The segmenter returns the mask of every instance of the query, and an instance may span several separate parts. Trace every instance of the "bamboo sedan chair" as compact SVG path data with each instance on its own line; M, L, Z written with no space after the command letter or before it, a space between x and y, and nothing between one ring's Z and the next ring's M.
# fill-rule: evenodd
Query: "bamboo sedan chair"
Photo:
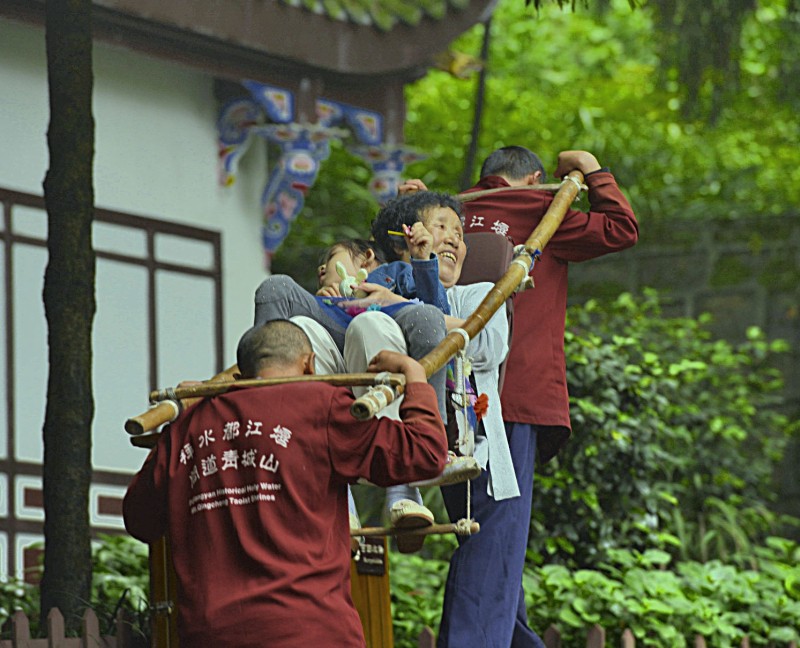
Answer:
M457 285L466 285L483 282L495 284L505 273L513 257L513 245L507 238L491 233L478 233L466 234L464 239L467 246L467 253ZM377 527L364 529L354 529L351 535L395 535L399 533L405 534L414 531L404 530L399 532L388 528ZM469 475L449 480L428 480L419 487L437 486L466 480L479 474L479 470ZM439 533L452 531L451 525L433 525L433 527L427 527L418 533ZM507 316L509 323L509 344L513 308L512 301L510 298L507 302ZM505 361L500 366L499 393L505 372ZM477 531L477 527L471 527L472 532Z
M582 188L583 175L578 171L573 171L562 182L547 212L524 244L514 248L514 256L506 272L484 299L476 311L465 322L460 332L451 331L435 349L420 361L428 377L443 367L447 361L465 347L469 338L477 335L491 316L526 282L536 260L560 224L569 206ZM176 624L174 572L171 565L168 542L165 538L151 547L151 608L153 612L153 646L173 648L178 646ZM191 390L184 393L171 389L159 398L150 397L154 404L148 411L125 422L125 430L132 435L131 443L138 447L153 447L158 439L156 428L175 419L183 406L189 406L193 399L207 394ZM393 648L389 607L388 566L384 558L383 563L385 567L381 575L374 576L382 587L362 588L360 611L368 648ZM385 396L379 399L358 398L351 409L356 418L367 418L388 401L402 393L404 380L393 385L381 384ZM233 367L205 384L211 388L213 382L231 381ZM386 556L386 537L380 538L381 548L374 552ZM354 576L354 600L359 597L356 591L359 574L351 569ZM342 377L320 376L316 380L326 378L332 382ZM213 393L222 393L228 389L224 387ZM368 384L363 382L350 382L349 384ZM371 616L370 610L377 613Z
M368 648L393 648L393 638L389 576L388 529L373 528L360 538L360 549L351 562L351 593L362 623ZM153 628L154 646L174 648L178 646L175 606L176 589L175 574L171 566L170 547L165 538L151 547L150 562L151 607L153 615ZM482 282L495 283L506 271L513 257L513 246L505 237L490 233L474 233L465 235L468 251L459 281L460 285ZM151 447L158 435L146 434L130 438L135 445ZM160 401L163 396L182 396L184 391L175 389L168 392L151 394L151 399ZM216 377L220 381L231 381L233 372L229 370ZM435 525L439 532L451 532L451 525ZM507 300L509 322L511 326L512 299ZM500 388L503 380L505 362L500 367ZM133 424L130 428L137 433L140 427ZM362 530L354 530L356 536Z
M505 304L515 292L533 285L530 279L534 264L561 223L570 205L582 188L583 175L578 171L572 171L557 188L557 192L548 210L524 244L513 249L513 257L507 265L507 270L486 296L475 312L464 323L461 331L451 331L437 348L423 358L421 362L429 377L443 367L447 361L468 344L468 339L477 335L491 316ZM388 566L383 580L377 580L370 597L362 597L356 588L358 574L354 575L353 597L362 619L369 648L392 648L391 619L386 611L389 605ZM362 397L355 402L353 409L355 415L365 417L373 414L373 404ZM490 233L493 239L486 238L486 245L498 245L501 249L497 254L508 255L508 244L499 236ZM481 275L483 268L476 268L476 274L472 276L471 271L474 266L470 265L467 275L462 271L461 282L474 281L489 278ZM482 244L476 239L472 249L476 250ZM462 200L469 200L469 196L463 196Z
M470 340L479 334L492 316L518 291L533 287L531 276L534 264L560 225L570 206L584 187L582 173L578 170L572 170L559 185L535 185L524 189L554 189L556 193L546 212L525 242L513 248L511 261L500 278L489 291L477 309L464 322L462 327L450 330L440 344L419 361L429 377L444 367L450 359L459 354L466 348ZM394 390L381 386L356 399L350 410L359 419L369 418L401 394L402 389ZM465 535L479 530L479 526L473 520L461 520L449 531ZM458 196L464 202L479 196L511 190L521 189L516 187L502 187ZM417 535L448 532L435 524L429 527L401 532ZM383 535L394 532L390 529L376 528L353 531L353 535ZM497 254L507 255L507 244L495 242L503 237L491 234L496 240L486 238L486 244L497 244L501 250ZM480 270L476 270L476 274L464 277L463 281L473 281L480 277ZM467 489L467 516L469 516L469 489ZM480 245L479 239L475 238L475 246Z

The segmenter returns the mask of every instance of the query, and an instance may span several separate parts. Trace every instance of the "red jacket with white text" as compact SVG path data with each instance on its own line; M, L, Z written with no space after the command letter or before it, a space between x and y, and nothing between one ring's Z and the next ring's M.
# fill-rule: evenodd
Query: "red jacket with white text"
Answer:
M567 440L571 429L565 365L564 339L569 263L583 261L631 247L638 241L638 223L629 203L620 190L611 173L603 170L586 175L590 208L588 213L570 209L533 268L534 288L514 296L514 327L501 400L504 421L555 427L538 438L538 454L541 461L548 461ZM516 245L523 244L541 220L553 199L553 194L544 191L525 189L509 189L464 202L464 233L491 231L507 237ZM509 186L502 177L488 176L464 193Z
M350 596L350 553L347 485L363 477L379 487L433 477L442 471L447 455L447 442L433 389L425 383L407 384L400 411L403 422L385 418L357 421L349 412L353 397L349 390L319 381L236 390L199 402L166 428L125 495L123 510L126 527L133 536L150 543L168 532L178 584L178 627L181 646L227 648L321 646L364 647L361 623Z

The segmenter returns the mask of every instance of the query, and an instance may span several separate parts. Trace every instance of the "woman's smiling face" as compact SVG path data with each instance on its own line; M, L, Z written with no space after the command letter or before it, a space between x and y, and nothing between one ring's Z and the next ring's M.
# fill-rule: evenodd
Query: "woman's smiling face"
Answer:
M466 252L462 223L460 218L451 207L429 207L423 214L421 219L424 225L433 237L433 252L438 256L439 278L445 289L455 285L460 276Z

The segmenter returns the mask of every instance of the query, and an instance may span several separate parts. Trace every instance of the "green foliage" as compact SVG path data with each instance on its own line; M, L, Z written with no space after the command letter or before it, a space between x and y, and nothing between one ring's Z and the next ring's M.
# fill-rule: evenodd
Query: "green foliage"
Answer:
M651 549L646 551L614 550L609 552L609 561L595 569L569 569L560 565L549 565L525 573L526 601L533 626L542 629L552 621L561 629L564 645L581 645L588 626L597 623L606 628L608 645L618 645L623 628L630 627L637 639L655 648L676 648L693 645L694 634L702 634L709 645L725 648L741 645L742 638L748 635L752 646L774 645L767 643L797 641L800 624L800 597L796 585L800 576L800 546L782 538L769 538L754 553L754 569L744 569L715 560L704 563L689 561L674 563L666 552Z
M549 172L554 169L558 151L584 148L595 153L602 164L610 166L643 223L681 219L725 219L782 214L800 202L800 123L796 118L800 62L800 12L786 0L761 0L754 11L744 10L740 36L735 48L739 57L736 81L725 88L724 108L711 127L703 116L687 117L687 84L680 79L678 57L664 46L663 13L646 3L633 10L625 0L561 6L544 2L538 12L518 0L500 0L493 18L484 114L477 152L478 162L499 145L523 144L539 152ZM308 287L314 286L313 267L322 248L343 236L365 235L378 206L365 188L370 174L366 166L336 143L307 199L305 208L273 261L276 271L292 274ZM408 166L405 177L421 177L432 189L457 192L470 140L477 79L457 79L441 71L433 70L406 89L407 114L405 128L406 142L429 155L428 159ZM477 26L452 43L453 49L478 56L483 27ZM707 70L697 92L700 102L708 100L719 78ZM727 11L725 3L695 2L700 12Z
M800 199L800 160L795 142L800 134L793 102L785 96L786 83L781 70L800 66L797 48L787 51L783 44L797 37L797 16L780 0L765 1L743 24L738 92L733 92L712 129L703 118L685 117L686 85L678 79L677 60L663 54L653 6L644 6L633 12L625 2L617 1L606 11L567 11L549 4L533 17L517 1L501 1L494 15L483 128L478 147L479 160L499 145L524 144L540 153L547 169L554 169L557 151L573 148L590 149L615 172L641 219L732 217L783 213ZM407 140L431 154L431 158L411 168L432 187L455 191L469 137L474 83L458 80L435 70L408 89ZM477 54L481 28L476 28L456 42L452 48Z
M654 648L678 648L693 645L694 634L704 635L708 644L721 648L738 647L746 634L752 646L783 645L800 639L800 545L787 539L769 536L763 545L753 548L753 568L746 569L715 560L704 563L694 561L674 562L668 553L653 548L642 552L625 549L609 550L609 560L593 569L574 569L554 564L525 569L524 582L530 625L541 634L553 623L559 628L564 646L584 645L588 627L598 624L605 628L608 645L619 645L622 631L630 627L638 641ZM396 648L413 648L424 625L437 629L447 565L443 561L391 553L392 602Z
M605 305L594 301L570 308L566 336L568 378L572 400L573 437L558 459L539 469L534 494L534 519L524 580L531 626L542 632L553 622L561 628L564 645L583 645L588 627L597 623L605 628L611 646L627 626L649 646L690 646L695 633L704 635L711 646L738 646L746 633L753 646L796 642L800 619L800 546L795 542L775 535L782 522L792 522L773 513L772 474L790 435L798 429L780 411L781 378L769 363L787 348L783 342L765 340L759 329L749 329L745 343L736 345L713 339L705 328L708 319L663 318L656 292L648 291L638 299L626 294ZM413 646L424 624L436 628L444 588L446 551L431 559L391 554L397 646Z
M730 558L739 555L779 528L780 519L769 510L774 498L772 476L794 427L780 411L782 382L779 373L769 366L773 356L786 350L784 342L768 342L757 328L748 331L748 341L739 345L712 339L701 321L662 318L656 293L649 291L639 300L626 293L604 308L594 301L569 309L566 346L573 437L557 459L539 469L535 494L531 556L581 567L592 567L607 558L611 549L624 548L640 551L658 547L684 559Z
M97 614L102 634L115 634L114 626L117 610L124 609L127 613L134 647L149 645L149 566L147 545L125 535L101 535L93 545L91 601L86 604ZM7 635L10 630L6 624L15 611L20 610L26 614L31 624L31 636L36 637L40 630L38 626L40 604L38 587L12 579L7 581L0 581L0 628L5 628Z
M8 624L10 625L10 619L17 610L22 611L34 623L38 623L38 590L33 586L15 579L0 580L0 627L3 631L0 637L10 636Z
M149 554L147 545L126 535L101 535L93 550L92 606L98 616L103 632L111 633L118 609L126 610L134 640L146 645L149 638Z
M390 552L390 562L391 605L395 646L399 648L404 646L415 647L420 633L425 626L437 629L441 612L446 578L449 563L442 559L426 559L416 555Z
M685 91L684 96L683 115L689 115L701 111L708 116L709 121L713 123L722 111L725 100L739 90L737 82L740 69L742 27L746 18L752 14L756 4L755 0L742 0L720 3L689 0L654 0L653 5L660 30L665 67L674 69ZM709 38L709 32L713 24L714 38Z

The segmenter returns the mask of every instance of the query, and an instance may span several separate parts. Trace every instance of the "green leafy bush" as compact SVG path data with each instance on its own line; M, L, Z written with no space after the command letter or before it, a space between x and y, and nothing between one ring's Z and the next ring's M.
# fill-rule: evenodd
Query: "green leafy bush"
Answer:
M580 645L585 638L588 627L596 623L606 628L608 644L618 646L623 628L631 628L637 639L654 648L679 648L693 645L694 634L703 635L709 645L725 648L741 645L742 637L748 636L752 646L780 645L799 640L800 616L800 545L782 538L768 538L763 546L754 549L754 569L745 569L716 560L705 562L688 561L673 563L669 553L653 549L641 552L624 549L609 551L609 562L595 570L579 569L571 570L561 565L549 565L527 572L525 581L527 602L533 626L542 630L552 622L560 628L564 645Z
M97 614L102 634L115 634L114 625L117 611L123 609L127 612L126 616L129 621L133 647L149 645L149 573L148 546L126 535L101 535L92 547L93 571L91 599L87 604ZM0 627L5 635L10 636L9 618L18 610L24 611L30 622L32 637L39 633L39 616L40 604L38 587L13 579L0 582Z
M594 302L570 308L565 339L574 434L559 458L537 471L532 532L524 580L531 626L542 632L553 622L561 629L563 645L583 645L588 628L596 622L605 628L611 646L628 626L648 646L676 648L691 645L694 634L704 634L710 646L738 646L747 633L753 646L782 645L798 638L800 619L800 546L775 534L788 519L773 514L772 475L790 435L798 429L782 412L781 378L770 362L787 348L782 341L767 341L759 330L751 328L743 345L714 340L704 327L708 319L663 318L657 293L648 290L641 298L625 294L609 304ZM446 554L426 542L429 559L393 553L391 570L396 646L413 646L424 625L437 628L447 568ZM454 549L448 538L441 546Z
M10 637L10 619L17 610L22 611L31 620L38 618L39 603L38 598L38 590L33 586L15 579L0 580L0 629L2 638Z
M523 575L530 626L542 635L551 624L559 628L564 646L584 646L588 629L596 623L606 629L607 645L619 645L623 629L630 628L639 642L652 648L680 648L694 645L693 638L698 634L704 636L708 644L720 648L739 647L744 636L748 636L752 646L782 646L800 639L800 545L787 539L771 537L761 546L753 548L754 568L747 569L715 560L704 563L693 561L674 562L668 552L652 549L641 552L625 549L608 550L608 562L594 569L574 569L555 564L527 569ZM447 563L440 560L391 553L392 605L396 648L414 648L424 627L438 628Z
M391 605L394 637L396 648L404 646L417 646L417 640L424 627L438 628L441 613L445 583L449 564L447 560L433 558L427 559L417 555L390 552Z
M746 343L736 345L712 338L704 328L705 319L662 318L657 293L648 290L640 299L626 293L603 307L596 300L569 309L566 344L573 436L557 459L539 469L534 494L534 519L530 545L533 559L591 568L607 558L610 549L623 548L641 551L658 547L684 559L726 559L777 532L782 519L769 511L774 498L772 477L791 433L797 429L780 411L782 382L779 372L769 365L774 355L787 350L783 341L768 342L757 328L748 331Z
M102 633L112 634L114 623L118 609L124 609L130 625L131 634L136 645L149 645L149 553L147 545L126 535L100 535L99 541L93 548L92 607L98 616Z

